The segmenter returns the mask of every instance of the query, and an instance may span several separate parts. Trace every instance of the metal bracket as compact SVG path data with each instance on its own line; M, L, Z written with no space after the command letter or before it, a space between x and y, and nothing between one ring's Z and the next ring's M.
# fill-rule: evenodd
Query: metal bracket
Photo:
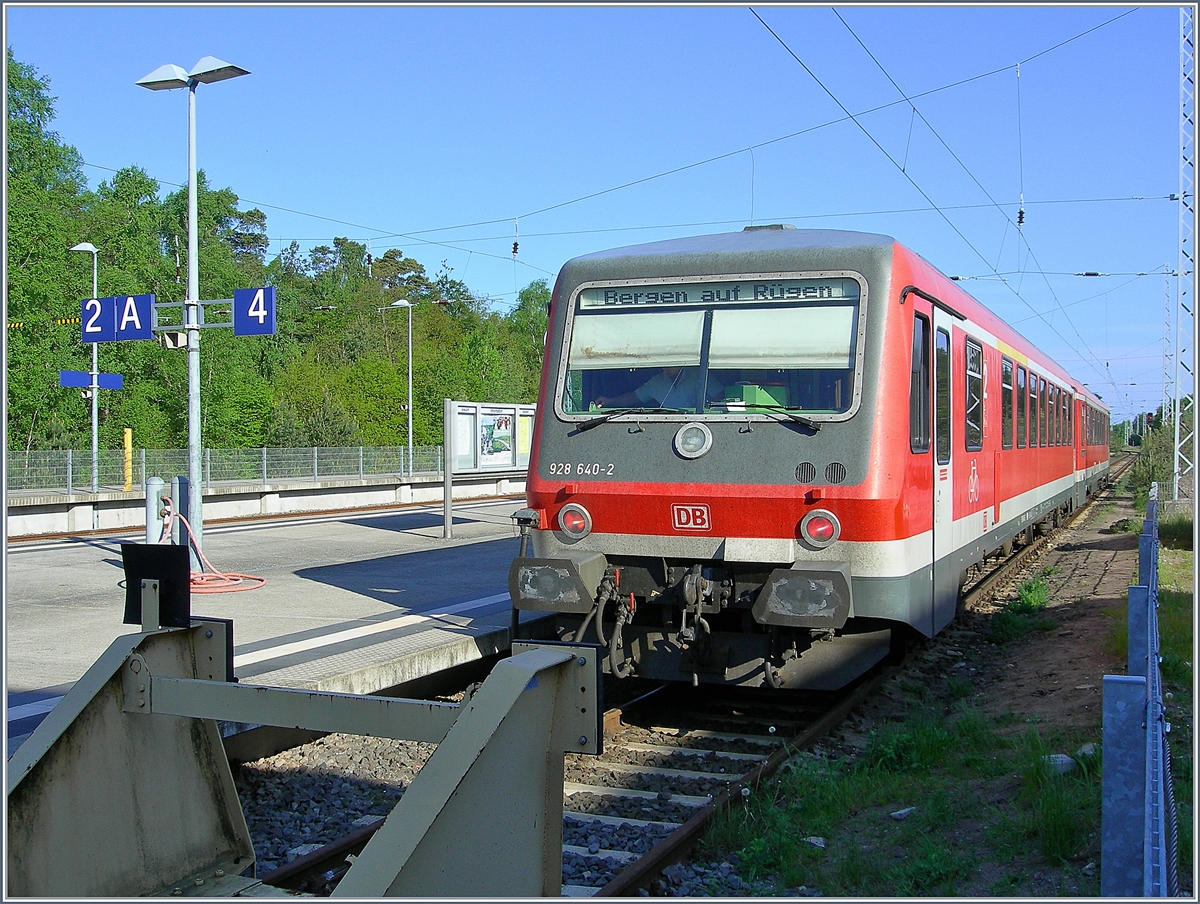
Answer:
M232 620L209 618L200 618L192 621L192 646L195 658L196 677L202 680L236 682L233 671L232 650Z
M151 688L152 678L147 662L140 653L132 653L127 659L122 669L122 682L124 694L123 708L125 712L139 712L148 713L152 711L151 698Z
M559 650L570 647L575 653L575 661L572 667L577 673L577 679L566 685L568 693L577 696L575 703L566 710L570 728L570 732L564 731L564 736L576 739L565 746L567 751L600 756L603 752L603 687L601 675L603 653L599 645L544 641L530 642L517 641L512 644L512 656L529 651L542 648Z

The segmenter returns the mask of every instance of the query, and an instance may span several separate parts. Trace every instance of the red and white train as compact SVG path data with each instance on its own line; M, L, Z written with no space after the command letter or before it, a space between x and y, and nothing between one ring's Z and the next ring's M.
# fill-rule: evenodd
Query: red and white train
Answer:
M552 612L560 639L603 644L612 674L789 689L844 686L885 656L906 630L932 637L953 620L966 569L1078 505L1108 478L1108 412L1101 400L921 257L885 235L776 226L620 248L573 259L562 268L554 291L527 487L528 508L518 515L531 530L531 546L511 566L509 581L514 608Z

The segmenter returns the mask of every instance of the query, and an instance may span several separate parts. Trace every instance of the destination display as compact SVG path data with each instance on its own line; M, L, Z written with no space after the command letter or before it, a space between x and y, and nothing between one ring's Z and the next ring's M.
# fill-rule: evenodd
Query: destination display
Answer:
M853 301L859 298L860 291L858 282L848 276L822 279L746 280L706 283L654 284L635 286L595 287L581 290L578 303L583 309L618 308L690 304L776 303L794 301Z

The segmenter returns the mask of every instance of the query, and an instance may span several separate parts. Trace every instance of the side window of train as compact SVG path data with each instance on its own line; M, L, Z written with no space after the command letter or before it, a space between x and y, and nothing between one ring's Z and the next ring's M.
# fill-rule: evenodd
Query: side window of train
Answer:
M1038 405L1039 439L1039 446L1044 447L1047 445L1048 434L1047 429L1047 384L1045 379L1039 377Z
M1025 448L1027 435L1027 421L1026 417L1027 405L1026 369L1019 364L1016 369L1017 373L1016 389L1017 393L1017 438L1016 442L1018 448Z
M981 345L968 337L965 341L965 355L966 369L964 423L965 448L969 451L977 451L982 449L983 426L983 354Z
M1058 387L1050 383L1049 388L1048 415L1050 437L1048 445L1052 446L1057 446L1059 437L1058 428Z
M930 450L931 390L930 359L930 324L927 318L918 314L914 320L913 341L910 386L910 448L913 453L924 453Z
M1002 408L1001 428L1002 434L1002 448L1011 449L1013 445L1013 363L1011 359L1002 356L1001 380L1002 388L1001 398Z
M1029 447L1034 448L1038 446L1037 390L1038 380L1036 375L1031 370L1029 373Z
M1064 394L1061 387L1056 387L1055 394L1056 405L1055 412L1055 433L1056 445L1063 445L1065 436L1063 404Z
M950 400L951 378L950 338L947 330L937 329L936 334L935 363L936 404L936 453L938 464L948 464L951 456L951 426L950 421L951 409Z
M1074 399L1072 394L1068 393L1067 398L1067 441L1069 445L1074 445Z

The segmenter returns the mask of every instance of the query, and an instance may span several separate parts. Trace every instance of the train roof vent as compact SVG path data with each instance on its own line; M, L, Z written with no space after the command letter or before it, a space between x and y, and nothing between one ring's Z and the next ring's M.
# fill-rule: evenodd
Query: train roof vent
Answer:
M810 462L801 462L796 469L796 477L798 481L803 484L812 484L816 479L816 467Z
M841 484L846 480L847 473L845 466L841 463L837 462L833 462L828 465L825 470L825 477L829 484Z
M769 224L765 225L753 225L744 227L743 231L774 230L795 229L796 227L791 224Z

